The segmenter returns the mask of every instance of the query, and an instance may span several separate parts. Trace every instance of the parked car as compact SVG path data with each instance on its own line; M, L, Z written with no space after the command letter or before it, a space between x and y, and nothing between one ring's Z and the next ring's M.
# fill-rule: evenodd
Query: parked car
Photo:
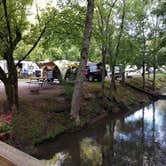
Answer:
M114 68L115 79L117 79L115 80L121 79L122 75L122 66L120 65L116 65ZM109 76L111 80L112 78L112 72L110 69Z
M96 64L91 64L87 65L85 69L84 70L84 74L87 80L91 82L97 80L97 81L101 81L102 79L102 63L98 63ZM105 70L105 75L106 77L107 73Z
M91 82L94 81L101 81L102 79L102 63L87 63L87 64L84 70L83 69L83 73L86 79ZM76 78L77 73L78 65L77 66L73 65L75 66L69 66L69 67L66 72L64 79L67 80L75 80ZM105 76L107 75L107 71L105 71Z

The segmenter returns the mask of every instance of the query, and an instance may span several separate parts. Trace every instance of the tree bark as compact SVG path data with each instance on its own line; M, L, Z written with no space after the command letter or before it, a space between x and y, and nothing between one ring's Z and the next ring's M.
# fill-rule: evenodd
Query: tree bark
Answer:
M74 119L75 117L76 122L79 122L79 113L81 106L82 90L83 82L84 78L83 71L86 65L88 57L88 52L90 44L91 32L92 27L92 23L94 8L94 0L88 0L87 11L85 26L83 40L82 48L81 53L79 68L78 69L76 81L72 98L71 109L71 115Z
M18 91L18 87L17 70L14 62L13 53L14 52L10 52L10 54L9 52L7 56L7 60L8 76L5 84L6 98L7 96L8 110L11 111L16 111L14 112L18 111L19 107L19 102Z
M154 63L153 70L153 80L152 87L154 91L156 87L156 65Z
M105 76L106 66L105 68L106 62L106 46L105 48L103 44L102 49L102 96L104 100L105 92Z
M121 20L120 29L120 30L117 43L115 50L115 54L113 59L112 72L111 88L111 92L113 90L116 90L115 75L115 66L117 62L117 59L119 55L119 50L121 42L121 40L123 33L125 18L126 11L125 13L126 7L126 2L127 1L123 0L123 11ZM112 92L111 93L112 95Z
M125 65L122 65L121 73L122 75L122 84L126 83L125 82Z
M145 89L145 63L143 59L142 69L143 67L142 76L142 84L143 82L142 88Z
M18 89L17 82L13 83L10 79L9 81L8 79L7 84L5 84L5 89L7 101L7 111L9 110L11 112L15 111L14 112L18 110Z
M145 89L145 59L146 45L145 29L145 23L143 21L142 26L143 37L142 35L143 39L143 46L142 59L142 69L143 67L142 76L142 84L143 82L142 88Z
M8 39L7 41L8 45L7 50L3 52L3 56L7 63L8 74L6 75L2 68L0 68L0 74L2 74L0 78L4 84L5 88L6 95L7 101L7 111L17 111L19 106L18 101L18 87L17 74L17 70L14 62L13 53L17 44L18 44L21 39L21 34L19 29L17 28L15 32L16 36L14 40L13 39L10 23L11 23L9 17L8 11L7 4L6 0L2 0L3 4L4 13L7 29L8 35Z
M113 93L116 89L115 75L115 66L111 66L111 69L112 73L111 78L110 91L110 96L112 100L113 98Z

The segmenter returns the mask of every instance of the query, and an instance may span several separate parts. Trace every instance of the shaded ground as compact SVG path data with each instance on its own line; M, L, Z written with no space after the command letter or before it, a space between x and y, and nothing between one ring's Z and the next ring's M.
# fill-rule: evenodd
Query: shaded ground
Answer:
M63 86L59 85L60 84L55 84L50 86L50 85L45 88L40 88L39 85L31 84L27 83L27 80L22 80L18 82L19 90L19 96L21 101L25 101L30 104L34 105L36 107L38 106L37 102L38 103L42 102L40 101L49 97L55 97L56 95L60 95L64 93L64 89ZM4 87L2 83L0 83L0 99L4 99L5 98L5 94ZM36 91L36 89L39 89L39 91Z
M27 83L27 81L23 80L25 81L20 81L18 82L19 90L19 95L20 97L32 99L32 100L37 97L38 98L42 97L47 96L50 94L53 94L54 93L53 89L56 89L56 91L59 90L61 90L61 86L57 84L56 84L53 86L48 86L48 87L44 89L45 88L40 89L38 94L32 93L31 92L32 89L39 89L39 86L37 85L35 85ZM3 84L1 82L0 85L0 95L1 97L5 95L4 88Z

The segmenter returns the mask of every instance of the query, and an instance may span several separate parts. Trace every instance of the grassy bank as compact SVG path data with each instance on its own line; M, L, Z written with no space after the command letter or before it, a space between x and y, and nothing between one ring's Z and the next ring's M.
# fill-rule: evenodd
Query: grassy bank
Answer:
M166 87L166 74L156 74L156 83L155 81L156 91L157 91L163 88L164 87ZM142 77L140 76L141 77L137 77L130 79L129 79L126 81L132 85L137 86L135 87L142 88L143 86L142 81ZM149 80L146 74L145 81L145 90L149 91L153 91L152 86L152 75Z

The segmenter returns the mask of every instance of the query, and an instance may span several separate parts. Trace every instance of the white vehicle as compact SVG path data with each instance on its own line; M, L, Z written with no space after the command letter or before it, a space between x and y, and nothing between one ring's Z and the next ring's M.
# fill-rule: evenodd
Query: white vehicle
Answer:
M7 64L6 60L1 60L0 63L0 67L5 71L3 72L8 73Z
M37 69L38 71L39 69L39 68L35 62L29 61L23 61L21 62L22 66L22 71L26 70L28 74L29 75L33 75Z
M133 66L128 65L125 69L125 75L126 77L130 77L138 75L140 75L140 73L135 65Z

